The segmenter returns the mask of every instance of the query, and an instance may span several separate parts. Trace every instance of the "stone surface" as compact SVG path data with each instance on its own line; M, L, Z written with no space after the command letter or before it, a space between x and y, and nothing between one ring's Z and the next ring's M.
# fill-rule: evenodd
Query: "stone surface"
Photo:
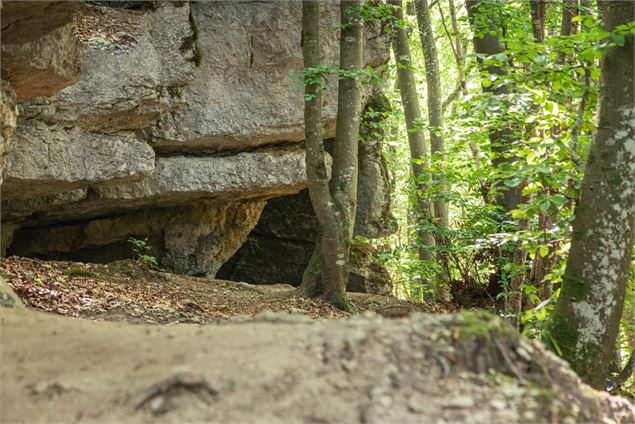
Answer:
M288 141L299 141L303 139L303 93L293 76L302 72L302 55L300 42L301 18L301 3L278 1L266 2L232 1L228 2L197 2L192 4L192 19L197 29L196 45L200 52L201 59L194 81L182 90L182 98L188 106L164 117L152 130L152 144L161 151L184 150L239 150L264 144ZM336 65L339 56L338 33L331 29L339 24L339 8L336 3L326 2L322 12L322 57L325 65ZM376 37L378 30L368 29L365 47L365 63L376 65L387 62L389 51L386 37ZM324 97L323 116L325 137L333 137L336 111L336 80L330 77ZM367 97L373 91L374 87L365 87Z
M82 8L82 4L78 2L49 1L35 2L4 1L2 11L2 78L10 82L20 101L38 96L50 96L77 81L80 76L82 45L74 31L73 17Z
M303 316L266 313L253 320L231 320L221 325L132 325L115 322L96 322L29 311L1 310L3 337L12 342L4 345L0 373L4 385L15 389L3 391L1 422L73 422L79 416L93 423L186 422L251 423L476 423L634 423L635 407L629 400L596 391L583 384L566 363L536 343L519 336L508 324L490 315L470 313L456 314L414 315L396 320L367 315L345 320L311 320Z
M21 309L25 307L24 304L20 298L14 291L11 286L7 283L4 277L0 274L0 307Z
M349 279L347 291L385 295L390 295L392 291L392 279L386 267L377 257L377 251L369 244L354 242L351 248L350 255L350 264Z
M129 238L145 240L162 267L174 272L192 275L203 275L214 277L219 267L230 258L243 243L250 231L256 224L265 202L249 202L245 203L197 203L179 207L138 210L116 216L77 224L21 229L15 233L15 240L8 253L22 256L79 260L87 262L109 262L132 257L132 253Z
M202 202L214 210L244 202L255 204L270 198L295 194L306 186L303 144L303 95L292 75L302 72L302 55L300 42L301 4L297 2L259 1L211 2L99 2L13 2L3 10L3 77L17 86L20 117L5 175L2 204L2 250L40 255L84 255L96 261L98 251L106 258L116 258L126 236L149 234L162 249L169 243L162 232L144 221L168 211L179 216ZM362 175L370 179L360 199L361 234L376 238L387 231L385 210L389 205L378 142L361 147ZM243 222L238 219L226 221L237 228L228 248L222 247L223 239L204 236L212 224L203 222L181 230L184 235L172 252L220 250L233 253L241 236L255 224L254 211ZM339 6L327 2L322 12L323 56L326 65L338 64ZM159 252L164 265L180 272L213 274L219 265L188 254ZM370 25L366 32L365 62L376 67L389 60L389 41ZM329 77L324 98L324 136L334 136L337 80ZM112 240L96 242L85 234L86 229L115 220L126 230L113 231ZM313 239L315 230L301 226L288 236ZM375 96L378 87L366 85L364 101ZM225 257L217 252L206 256ZM34 30L24 29L33 22Z
M156 158L154 173L136 182L67 192L57 195L3 201L3 219L7 221L27 219L23 224L28 226L47 225L72 219L89 219L131 209L152 207L181 205L203 199L216 199L220 204L241 199L274 197L298 192L307 185L303 150L298 146L291 146L285 149L275 149L246 152L228 156L210 156L206 157L180 156Z
M20 123L14 135L14 146L9 155L6 167L3 189L3 199L22 198L54 193L83 187L96 186L104 183L113 184L141 178L152 173L154 169L154 151L146 144L124 134L110 135L87 132L78 128L66 129L60 126L49 126L37 120L28 120Z
M6 81L2 80L1 83L0 116L1 121L0 144L0 186L3 182L2 176L5 166L7 156L13 142L12 136L15 130L17 123L18 111L16 101L16 96L10 86Z
M389 100L384 95L375 95L364 108L362 123L360 129L359 160L357 200L357 211L355 225L355 234L370 238L380 238L394 233L397 229L397 222L392 213L392 203L389 171L382 150L384 135L384 122L386 115L390 110Z
M77 19L77 27L81 34L82 43L87 46L82 59L83 66L81 76L77 82L61 91L50 99L38 98L23 105L27 116L35 115L46 122L67 126L78 126L92 131L111 132L147 127L162 115L182 106L182 101L172 95L192 79L194 66L192 62L193 48L187 43L193 36L189 21L189 4L179 5L164 3L157 8L144 14L126 10L98 7L87 7Z

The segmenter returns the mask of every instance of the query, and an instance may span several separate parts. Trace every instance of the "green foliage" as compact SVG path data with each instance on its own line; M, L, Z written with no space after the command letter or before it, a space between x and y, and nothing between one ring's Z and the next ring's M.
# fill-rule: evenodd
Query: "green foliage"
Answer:
M463 71L468 94L462 93L444 111L444 129L433 129L444 136L446 146L445 159L433 154L423 162L429 165L426 181L433 181L422 195L429 200L444 199L450 203L450 227L442 228L432 221L413 216L416 182L411 178L408 146L399 95L395 87L395 65L386 70L384 89L393 104L391 115L384 123L386 136L384 152L392 173L393 201L400 231L387 241L377 243L381 258L394 274L396 295L423 300L432 282L450 284L456 301L466 306L488 306L502 315L502 305L508 296L510 278L515 275L522 279L523 309L520 320L524 335L549 339L548 322L559 293L571 239L571 227L593 131L598 99L601 55L608 46L624 44L625 36L633 34L635 22L606 32L595 8L580 7L572 23L576 28L569 37L560 35L563 2L547 3L545 43L534 42L528 2L484 0L473 32L464 8L459 10L457 35L449 26L450 11L446 2L440 2L431 9L444 93L453 91ZM411 32L409 38L421 106L425 114L426 81L418 34ZM441 243L430 250L448 260L423 263L417 258L417 229L430 230ZM505 47L505 52L490 56L470 53L472 36L496 34ZM635 303L631 285L625 308L621 337L623 352L634 343L633 312ZM511 186L521 188L522 199L517 209L507 214L496 205L496 199ZM368 18L387 26L416 27L413 17L407 16L400 22L384 15L392 14L387 10L367 10ZM456 47L449 42L456 35L468 53L465 67L460 69L455 58ZM511 261L512 253L519 249L527 253L521 263ZM488 301L480 304L467 296L475 292ZM494 143L491 134L504 130L500 143ZM428 131L427 118L416 127Z
M333 76L337 79L352 78L359 80L364 84L378 84L383 82L382 75L382 71L383 67L374 68L370 65L363 69L359 70L349 70L340 68L336 66L319 65L314 68L304 68L303 74L295 74L290 77L296 80L295 88L298 89L312 85L315 87L315 93L304 93L305 100L312 100L319 93L326 89L326 81L329 76Z
M137 263L151 269L159 269L158 262L156 257L152 255L152 247L149 242L147 238L143 239L138 239L131 237L127 240L132 250L133 256Z

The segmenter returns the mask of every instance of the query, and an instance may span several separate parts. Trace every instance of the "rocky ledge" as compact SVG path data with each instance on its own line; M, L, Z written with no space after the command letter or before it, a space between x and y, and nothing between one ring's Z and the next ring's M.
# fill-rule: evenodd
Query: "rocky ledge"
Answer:
M0 171L4 166L2 192L2 253L50 258L107 261L131 254L125 243L129 237L147 238L164 268L177 272L212 276L241 247L256 224L267 199L293 195L306 187L303 144L303 95L295 77L303 68L300 42L301 6L299 2L73 2L2 2L2 142L0 146ZM360 191L357 233L374 238L393 231L388 176L381 152L382 133L370 131L360 153ZM338 63L338 32L330 30L339 22L339 8L333 4L323 8L323 57L326 64ZM388 61L387 39L379 34L379 28L368 27L365 62L377 68ZM325 138L334 137L337 80L328 79L323 109ZM364 104L377 106L378 87L365 86ZM301 238L308 241L314 234L311 230Z

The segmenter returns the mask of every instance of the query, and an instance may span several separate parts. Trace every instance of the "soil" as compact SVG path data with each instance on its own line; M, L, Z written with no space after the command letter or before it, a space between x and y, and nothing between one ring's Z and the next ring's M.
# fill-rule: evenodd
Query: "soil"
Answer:
M108 265L61 261L47 261L13 256L0 260L0 271L25 304L33 308L62 315L104 321L123 321L134 324L207 323L239 316L252 317L264 311L284 312L307 315L312 318L344 318L350 315L320 300L307 299L299 296L296 289L287 284L259 285L178 275L148 269L131 260L112 263ZM454 305L435 305L399 299L393 297L358 293L348 293L358 312L371 311L387 317L405 316L413 312L446 312L456 310Z
M414 314L407 318L387 319L367 313L348 319L313 320L303 315L265 312L252 319L236 318L205 325L131 325L120 322L97 322L32 311L0 308L0 327L2 331L0 374L2 385L0 416L1 423L281 423L380 423L465 422L476 423L579 422L632 423L635 419L635 406L623 399L596 392L582 384L561 360L521 337L510 327L491 316L456 314Z
M428 305L381 296L351 294L352 301L362 313L352 317L321 302L300 298L292 287L286 285L254 286L242 283L186 277L148 270L130 261L104 265L44 261L13 257L0 261L0 270L30 308L0 308L0 423L8 423L276 423L374 423L469 422L473 423L576 422L635 423L635 405L626 400L595 391L583 384L564 362L534 343L520 337L513 328L487 313L423 314L421 312L443 312Z

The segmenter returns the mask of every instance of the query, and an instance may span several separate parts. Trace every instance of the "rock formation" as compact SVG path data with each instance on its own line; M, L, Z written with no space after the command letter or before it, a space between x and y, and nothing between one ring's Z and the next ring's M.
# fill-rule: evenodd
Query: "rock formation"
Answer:
M219 271L218 278L257 284L270 284L285 283L298 286L312 254L318 227L318 223L313 211L307 189L297 194L270 200L263 211L257 226L252 230L243 246L236 253ZM375 253L371 246L354 241L351 252L348 291L378 294L391 294L391 279L385 268L375 257Z
M296 194L306 186L303 145L303 94L294 75L301 73L302 59L300 42L301 6L299 2L28 2L4 1L2 12L2 109L3 123L0 162L8 150L2 190L2 251L13 254L103 262L129 256L128 238L147 238L163 268L177 272L212 276L239 249L258 220L267 199ZM387 176L382 160L379 136L362 145L360 208L357 232L373 238L392 231ZM339 20L339 8L332 4L323 10L323 57L326 64L338 63L338 33L330 30ZM388 61L388 46L376 29L368 28L365 58L369 65L378 66ZM323 109L325 138L333 137L336 108L336 79L329 79ZM367 85L364 103L377 98L377 86ZM16 127L16 99L20 113Z

